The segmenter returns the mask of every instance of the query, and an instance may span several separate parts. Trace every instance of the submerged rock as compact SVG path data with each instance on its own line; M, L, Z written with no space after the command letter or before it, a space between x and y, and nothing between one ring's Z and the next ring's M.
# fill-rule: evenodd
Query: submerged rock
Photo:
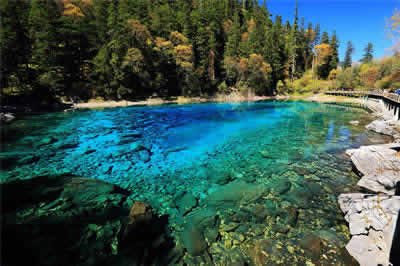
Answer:
M280 180L278 181L273 183L273 185L272 189L279 194L282 194L280 195L287 193L291 188L291 182L286 180Z
M317 236L311 233L308 233L303 236L299 243L301 248L311 253L311 258L313 262L313 263L317 263L320 261L321 249L321 239Z
M181 214L184 215L191 211L197 204L197 199L190 193L184 193L183 195L179 196L176 200L176 205Z
M1 184L3 201L8 203L3 209L3 228L6 232L3 236L3 253L3 262L7 264L25 264L29 262L30 265L73 265L84 264L91 265L105 259L113 253L112 245L115 246L120 224L119 219L127 215L127 210L120 206L126 200L128 193L114 185L91 179L86 179L68 175L60 176L44 176L26 180L19 180ZM97 235L94 239L90 238L93 234ZM26 256L20 256L22 251ZM23 242L23 247L19 244Z
M54 136L49 136L44 138L34 146L39 147L47 145L52 144L58 141L57 138L53 137Z
M156 217L152 214L150 206L142 202L134 202L129 215L129 192L112 184L97 180L78 177L66 174L58 176L43 176L25 180L18 180L1 184L2 200L8 204L3 204L2 215L2 255L2 262L6 265L100 265L121 265L151 264L165 265L169 257L169 253L173 246L172 242L165 233L166 223L160 218ZM124 260L125 264L119 261Z
M130 149L131 152L136 152L144 150L149 151L149 149L143 145L139 143L135 142L131 144Z
M181 236L185 249L193 256L197 256L201 255L208 246L208 245L205 239L205 231L216 227L216 213L209 209L202 209L197 211L193 212L187 217L183 232L182 232Z
M222 186L218 189L210 194L205 200L208 205L213 206L219 208L228 208L234 206L238 206L241 204L247 204L256 201L269 191L267 189L264 185L258 184L251 184L241 181L236 182L232 182L226 185Z
M202 254L208 246L202 231L194 227L186 227L182 235L182 239L184 246L190 255L194 256L198 256Z
M139 152L139 159L144 162L146 163L150 161L151 157L150 152L147 150L142 150L140 151Z
M289 225L294 228L296 226L299 213L299 212L295 207L291 206L286 208L285 208L278 214L280 218L280 221L281 223Z

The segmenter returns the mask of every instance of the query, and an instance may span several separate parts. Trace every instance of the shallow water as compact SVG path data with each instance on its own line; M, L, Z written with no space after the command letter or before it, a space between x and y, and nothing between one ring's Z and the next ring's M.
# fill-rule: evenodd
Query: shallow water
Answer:
M207 240L209 253L215 263L224 263L227 257L236 257L243 261L267 260L271 263L306 263L314 255L302 252L298 242L308 233L313 232L328 242L337 250L344 246L348 238L348 233L337 203L337 196L344 192L355 191L358 178L351 172L351 163L344 153L347 149L369 144L388 142L389 138L366 131L364 126L374 119L363 109L305 102L267 101L267 102L232 104L199 104L117 108L100 110L88 110L38 115L16 121L3 129L1 180L27 178L38 175L68 173L99 179L118 184L132 192L132 199L149 202L158 213L169 215L171 230L178 244L186 247L191 240L184 229L196 225L192 220L203 212L211 211L217 213L218 221L213 225L219 233L214 240L207 237L210 224L200 230ZM262 258L256 247L262 245L271 246L269 258ZM182 259L187 263L196 265L202 261L188 254ZM337 254L332 252L328 257L329 261L340 260ZM357 126L350 124L354 119L361 122ZM258 241L274 241L270 245ZM225 225L233 225L229 229Z

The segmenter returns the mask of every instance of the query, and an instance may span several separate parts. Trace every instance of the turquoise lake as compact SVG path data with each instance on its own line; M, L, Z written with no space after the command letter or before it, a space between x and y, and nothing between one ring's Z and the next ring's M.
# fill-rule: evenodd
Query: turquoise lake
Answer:
M267 101L254 103L220 104L216 103L135 107L72 111L29 116L3 127L1 148L2 154L1 181L36 176L66 173L103 180L119 185L132 193L131 199L148 202L158 214L169 216L171 234L178 245L184 245L189 253L184 261L189 264L200 264L190 247L192 239L186 232L187 224L196 223L198 217L207 217L207 213L217 213L218 222L213 229L208 226L198 227L208 244L208 254L223 265L225 256L235 257L244 262L253 261L257 254L257 246L271 245L270 255L275 264L307 263L313 255L300 250L298 242L308 233L314 233L327 241L326 251L333 250L328 260L343 263L341 252L349 237L346 224L337 203L337 196L341 193L358 191L356 185L358 178L352 171L351 161L345 154L346 149L372 144L389 142L390 138L367 131L364 127L374 119L365 109L345 106L298 101Z

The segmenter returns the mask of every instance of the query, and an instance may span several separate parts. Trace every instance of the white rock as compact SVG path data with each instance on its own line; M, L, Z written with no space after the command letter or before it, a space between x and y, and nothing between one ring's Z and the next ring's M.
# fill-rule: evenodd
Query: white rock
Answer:
M351 160L358 171L362 174L362 178L358 183L359 186L375 192L381 192L393 195L395 190L395 185L400 179L400 156L396 149L400 149L400 144L394 143L390 144L367 146L363 146L358 149L348 150L346 153L351 156Z
M372 195L357 193L352 194L343 194L339 196L339 205L345 215L345 219L349 222L350 233L353 237L346 247L350 254L359 262L361 266L375 266L379 264L385 265L389 265L389 261L390 251L392 244L394 232L400 208L400 196L376 195Z

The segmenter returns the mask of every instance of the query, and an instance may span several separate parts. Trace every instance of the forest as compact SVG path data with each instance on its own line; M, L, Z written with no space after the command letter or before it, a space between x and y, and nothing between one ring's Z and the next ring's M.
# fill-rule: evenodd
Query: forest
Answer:
M338 39L335 33L322 32L318 24L307 23L299 17L297 7L293 6L295 16L292 23L283 21L279 15L273 16L268 10L266 2L229 0L157 0L123 0L117 1L95 0L47 0L15 1L1 0L1 29L2 70L1 85L3 98L34 99L46 100L56 97L77 97L81 99L97 98L112 99L133 99L155 95L162 97L185 95L209 96L218 93L229 93L230 89L251 90L258 95L271 95L277 93L277 87L302 76L304 72L315 67L321 77L327 77L332 69L336 69L338 64ZM319 44L322 54L327 46L331 51L328 59L317 63L312 49Z
M1 24L0 46L1 50L1 100L7 103L24 102L51 102L57 99L73 99L131 100L150 97L191 96L207 97L238 91L242 94L271 95L310 91L315 92L324 87L351 87L364 85L361 81L354 85L353 77L363 71L369 78L378 67L369 66L354 72L351 67L352 48L350 41L343 66L345 70L339 70L339 39L336 33L323 31L318 23L307 22L300 17L297 4L293 6L294 16L290 21L283 21L281 16L270 14L266 1L260 2L253 0L204 0L43 0L21 1L0 0ZM385 87L392 85L386 77L393 74L393 68L381 71L381 84ZM383 68L393 63L385 61Z

